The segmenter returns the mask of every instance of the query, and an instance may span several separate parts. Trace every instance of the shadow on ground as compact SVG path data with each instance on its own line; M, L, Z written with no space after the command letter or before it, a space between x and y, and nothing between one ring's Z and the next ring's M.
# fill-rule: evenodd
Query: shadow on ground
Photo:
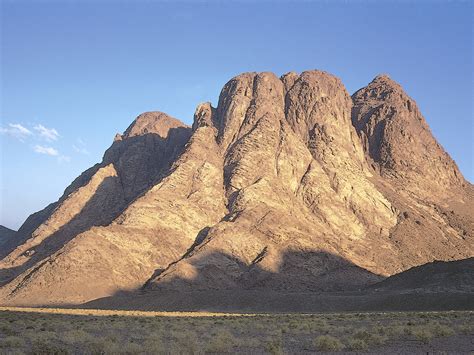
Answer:
M217 267L202 267L203 260L192 261L199 271L192 279L172 278L149 282L143 289L131 291L121 291L110 297L102 298L74 307L85 308L175 311L246 312L306 312L389 311L417 311L474 310L474 295L472 281L473 270L468 267L474 262L473 258L451 262L438 262L415 268L382 281L383 277L371 273L336 255L321 251L306 253L286 253L278 273L269 272L253 264L249 266L242 263L236 263L241 270L240 276L230 280L225 270L221 270ZM453 278L459 281L461 276L469 284L459 289L459 282L455 283L456 288L451 287ZM210 272L215 289L204 289ZM416 274L425 283L412 284ZM301 268L301 261L306 261L308 265L312 265L312 269ZM231 257L227 255L209 255L211 260L217 257ZM396 280L397 288L386 287L392 283ZM402 287L403 279L407 279L406 287ZM297 265L300 277L295 276ZM219 284L219 279L228 280Z

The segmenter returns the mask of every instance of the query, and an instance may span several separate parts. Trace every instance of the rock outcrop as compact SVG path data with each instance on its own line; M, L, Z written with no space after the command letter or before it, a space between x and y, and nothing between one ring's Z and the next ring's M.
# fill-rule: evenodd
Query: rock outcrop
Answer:
M228 290L265 290L295 292L356 290L378 282L388 276L434 260L456 260L474 256L473 186L465 180L456 165L435 140L416 105L394 81L382 75L351 97L338 78L322 71L308 71L301 74L289 73L280 78L271 73L244 73L230 80L223 88L216 109L209 102L197 106L192 129L162 113L144 113L122 135L118 135L100 163L85 172L68 187L60 200L28 219L19 231L25 239L0 262L0 304L47 304L82 303L121 291L138 289L159 291Z

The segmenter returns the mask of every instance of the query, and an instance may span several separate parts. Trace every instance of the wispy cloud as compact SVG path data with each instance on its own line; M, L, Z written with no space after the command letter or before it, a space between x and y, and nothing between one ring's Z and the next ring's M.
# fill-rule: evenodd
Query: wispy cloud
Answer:
M62 154L56 149L52 147L39 145L35 145L33 148L35 152L40 153L38 154L43 154L57 158L58 163L68 163L72 160L71 159L70 157Z
M73 144L72 147L76 152L81 154L88 155L89 155L89 151L87 150L85 142L80 138L79 138L77 139L76 140L76 144Z
M49 142L58 140L59 135L58 131L54 128L47 128L44 126L40 124L39 124L34 127L34 128L38 133L39 136Z
M28 139L33 139L33 141L43 140L51 143L57 141L60 135L55 128L48 128L41 124L38 124L31 128L27 128L21 124L17 123L8 123L7 126L0 127L0 134L4 134L12 137L24 143ZM71 161L70 157L62 154L54 146L37 144L31 146L34 152L57 158L58 163L66 162L66 163ZM73 146L74 150L84 154L89 154L85 147L85 143L80 139L78 139L77 144Z
M41 154L44 154L52 156L59 156L59 152L57 150L52 147L48 147L39 145L35 145L34 147L34 151Z
M23 142L29 136L33 135L33 132L28 129L20 124L18 123L10 123L9 122L8 127L0 127L0 132L1 134L5 134L15 138Z

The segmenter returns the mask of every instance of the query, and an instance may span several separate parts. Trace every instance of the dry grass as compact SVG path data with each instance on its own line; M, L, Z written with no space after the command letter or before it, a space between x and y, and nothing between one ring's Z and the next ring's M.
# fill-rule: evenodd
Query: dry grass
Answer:
M316 338L314 343L315 343L316 350L324 352L337 351L344 349L344 345L339 339L329 335L321 335Z
M434 340L446 339L446 345L452 343L457 346L466 340L468 344L472 338L472 312L408 313L286 314L258 314L180 313L90 310L32 309L2 309L0 311L0 353L71 354L136 354L184 354L261 353L278 354L323 351L366 351L385 352L391 348L398 349L408 342L417 344L419 353ZM446 352L457 349L447 346Z
M255 314L235 313L198 312L166 312L144 311L113 310L85 309L48 308L17 307L6 307L0 306L0 311L24 312L29 313L41 313L52 314L93 316L119 316L142 317L214 317L218 316L222 317L229 316L237 316L241 317L246 316L255 316Z

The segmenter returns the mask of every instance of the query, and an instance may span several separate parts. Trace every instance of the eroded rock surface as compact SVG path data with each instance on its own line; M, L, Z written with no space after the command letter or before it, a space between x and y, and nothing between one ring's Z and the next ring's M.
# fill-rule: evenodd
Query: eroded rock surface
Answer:
M196 290L265 290L293 292L356 290L380 281L385 277L434 260L456 260L474 256L473 187L463 177L456 165L433 137L415 102L404 93L400 86L386 76L380 76L350 97L340 79L321 71L308 71L301 74L289 73L279 78L271 73L244 73L230 80L223 88L216 109L209 102L197 106L192 129L162 113L151 112L140 115L122 135L117 135L102 162L83 173L67 190L61 199L28 219L20 230L27 239L0 262L3 286L0 290L1 304L24 304L80 303L134 289L191 291Z

